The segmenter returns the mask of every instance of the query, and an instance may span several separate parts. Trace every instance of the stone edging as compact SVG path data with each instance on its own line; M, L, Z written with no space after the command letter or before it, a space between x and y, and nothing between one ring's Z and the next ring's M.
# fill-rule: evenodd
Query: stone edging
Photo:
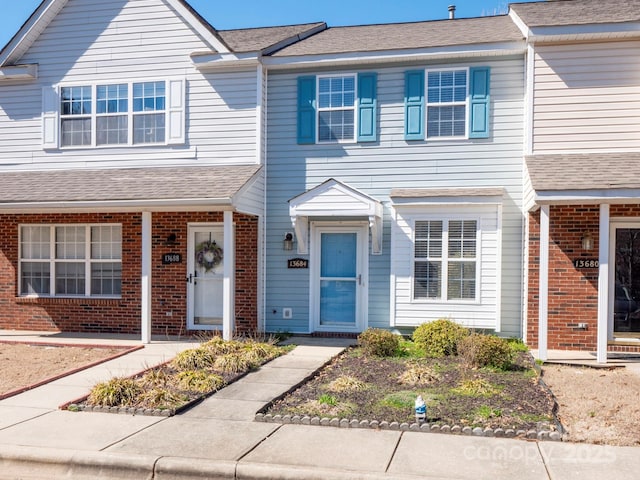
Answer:
M353 428L398 431L425 432L454 434L470 436L505 438L518 438L545 441L562 441L562 434L557 431L546 431L505 429L499 428L494 429L477 427L473 428L468 426L431 424L405 423L362 420L341 418L316 417L293 415L268 414L259 413L255 414L255 421L265 423L273 423L302 425L325 426L343 428Z

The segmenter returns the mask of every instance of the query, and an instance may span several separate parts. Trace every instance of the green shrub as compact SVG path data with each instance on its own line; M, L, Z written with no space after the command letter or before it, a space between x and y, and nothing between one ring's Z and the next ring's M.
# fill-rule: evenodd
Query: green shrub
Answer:
M394 356L399 349L400 341L400 337L397 335L387 330L370 328L363 332L358 337L358 344L367 355L370 355L382 357Z
M470 334L468 329L448 319L440 319L428 323L424 323L417 327L413 334L412 338L418 347L422 349L427 357L437 358L457 354L457 346L459 342Z
M491 335L474 334L463 339L458 345L458 351L464 362L468 366L474 368L479 368L487 366L503 370L509 369L512 363L513 355L513 350L508 341L502 338Z

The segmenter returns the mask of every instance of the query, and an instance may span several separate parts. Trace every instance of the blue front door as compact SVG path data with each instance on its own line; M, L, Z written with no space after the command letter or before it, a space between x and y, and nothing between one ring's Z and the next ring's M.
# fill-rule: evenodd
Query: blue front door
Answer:
M363 304L365 272L363 257L363 239L366 240L366 230L361 227L318 227L315 237L318 267L315 271L316 279L315 295L317 299L315 311L316 319L315 328L319 330L334 331L361 331L363 322Z

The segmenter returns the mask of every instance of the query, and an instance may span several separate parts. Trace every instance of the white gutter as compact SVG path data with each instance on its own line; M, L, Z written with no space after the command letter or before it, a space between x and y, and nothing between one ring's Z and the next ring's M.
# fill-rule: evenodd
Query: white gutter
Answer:
M424 61L478 57L523 55L526 51L526 43L519 42L508 42L467 46L451 46L422 49L395 50L376 52L357 52L315 55L305 55L285 57L263 57L261 62L271 70L294 68L321 67L325 65L330 66L379 63L395 63L411 61Z

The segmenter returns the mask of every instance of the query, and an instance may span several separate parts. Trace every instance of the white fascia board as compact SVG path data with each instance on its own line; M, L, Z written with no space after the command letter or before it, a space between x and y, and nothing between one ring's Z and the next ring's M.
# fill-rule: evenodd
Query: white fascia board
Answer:
M0 66L5 66L17 62L49 24L62 9L66 5L68 0L50 0L41 4L6 46L2 56L0 56Z
M635 22L631 23L613 23L581 25L560 26L546 27L535 27L530 29L530 34L527 38L530 43L546 43L613 40L618 39L636 38L640 38L640 23Z
M168 0L168 2L188 23L214 50L223 53L229 53L229 49L227 47L216 35L212 33L210 29L202 23L202 21L198 18L179 0Z
M0 82L5 81L28 80L33 80L38 78L38 64L26 64L24 65L8 66L0 67Z
M474 45L437 47L428 49L395 50L376 52L359 52L318 55L307 55L284 57L265 57L261 60L267 68L274 70L281 69L300 68L362 64L408 62L481 57L490 57L524 55L527 45L523 42L510 42Z
M97 212L125 212L145 210L152 211L192 211L213 210L218 211L233 210L232 199L225 198L217 199L165 199L161 200L93 201L44 202L0 203L0 213L12 214L25 213L53 213L62 211L70 213Z
M201 71L210 71L214 70L246 68L248 69L258 67L261 62L261 54L258 52L252 52L248 53L241 53L237 54L231 53L222 53L192 54L191 58L192 62L197 69Z
M535 193L535 204L540 205L552 204L555 205L582 204L605 204L628 203L635 204L640 203L640 189L614 189L610 190L602 189L595 189L591 190L576 190L554 191L540 191Z
M516 26L522 33L525 38L530 38L528 37L532 34L529 28L525 23L514 11L510 9L509 14L509 16Z

